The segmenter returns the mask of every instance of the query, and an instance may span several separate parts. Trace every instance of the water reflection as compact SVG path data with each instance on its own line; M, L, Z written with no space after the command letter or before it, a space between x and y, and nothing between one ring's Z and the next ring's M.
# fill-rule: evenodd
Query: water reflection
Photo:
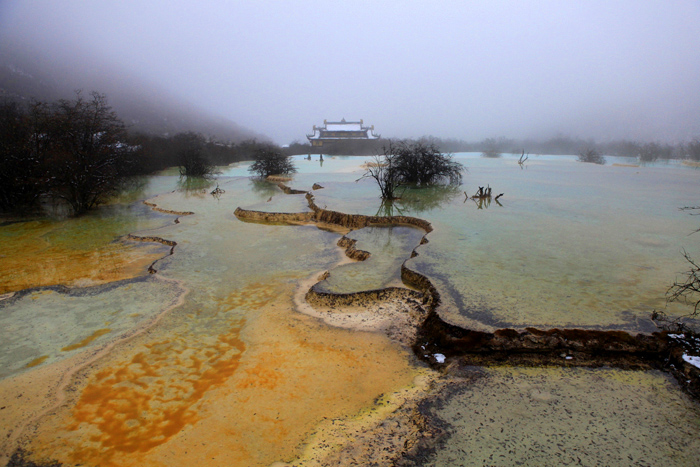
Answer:
M500 207L504 207L499 200L500 195L494 198L490 196L482 196L476 197L478 196L469 197L465 191L465 195L464 204L469 200L473 201L476 205L478 209L487 209L491 206L492 201Z
M201 177L180 177L177 183L177 190L184 193L188 196L201 196L207 193L209 188L214 185L215 181L209 178Z
M401 286L400 273L401 263L410 256L411 252L420 241L425 232L421 229L404 226L375 226L354 230L346 236L356 241L356 248L370 252L370 257L364 261L345 264L336 267L330 270L330 276L316 286L316 291L335 293L348 293L375 290L393 285Z
M447 204L460 195L461 189L459 185L437 185L428 187L406 187L397 200L382 200L377 212L376 216L412 215L416 215L424 213L428 211L436 210Z
M279 195L281 193L277 185L267 181L256 178L251 178L250 181L249 186L252 192L259 195L263 197Z

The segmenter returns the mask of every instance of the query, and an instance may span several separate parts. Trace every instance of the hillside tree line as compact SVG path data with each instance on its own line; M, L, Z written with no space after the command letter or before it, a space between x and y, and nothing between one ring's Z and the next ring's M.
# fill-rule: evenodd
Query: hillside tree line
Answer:
M215 172L215 166L246 160L253 160L260 149L274 147L269 143L250 140L234 143L221 143L192 132L168 136L131 134L109 105L105 95L93 91L88 97L77 91L74 99L63 99L49 103L35 101L24 107L16 102L0 102L0 211L25 214L39 211L45 203L65 203L75 215L80 215L103 203L126 187L136 176L148 174L178 165L183 176L206 176Z

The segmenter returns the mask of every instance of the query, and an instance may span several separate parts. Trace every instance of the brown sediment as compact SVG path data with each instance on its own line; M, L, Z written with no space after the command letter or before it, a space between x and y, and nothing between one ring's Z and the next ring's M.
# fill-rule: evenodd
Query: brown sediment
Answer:
M271 467L322 467L344 465L388 465L394 466L405 465L403 461L407 456L418 459L421 452L430 452L446 433L444 429L433 423L430 417L425 417L425 408L451 384L450 380L430 372L422 372L415 378L412 386L393 394L377 398L372 406L356 417L326 420L316 428L302 454L295 461L287 463L275 463Z
M109 333L112 329L106 328L100 329L94 332L89 336L76 343L62 348L61 351L65 352L75 350L79 348L82 348L88 345L101 336Z
M466 364L477 365L488 363L502 363L528 365L554 364L564 366L586 366L593 367L605 365L634 369L646 369L657 367L660 360L670 352L669 339L662 333L632 335L626 332L574 329L554 329L542 330L528 327L524 330L500 329L492 333L469 330L446 323L435 312L431 312L422 325L414 349L417 355L434 360L436 352L448 358L457 357Z
M47 359L49 358L49 355L44 355L33 360L26 365L27 368L29 368L37 366L41 364Z
M249 222L265 223L270 224L286 224L297 225L312 222L314 213L310 212L306 213L279 213L260 211L246 210L239 207L234 212L234 214L238 219Z
M150 207L155 211L167 214L173 214L171 215L182 216L193 215L196 213L189 211L183 211L169 210L158 207L155 203L145 200L142 203Z
M275 182L287 182L292 180L292 178L287 176L277 175L271 175L265 178L266 181Z
M159 237L153 236L139 236L132 234L128 234L127 237L130 240L142 242L150 242L159 243L171 247L167 256L170 256L174 254L174 250L177 242ZM154 268L157 263L165 257L160 257L151 263L148 268L148 272L151 274L155 274L158 270Z
M81 244L76 248L46 242L44 235L51 232L44 224L39 222L37 228L31 231L31 238L22 237L19 244L11 243L0 258L0 299L9 298L4 294L35 287L61 285L83 287L129 279L142 275L145 271L155 273L154 265L164 257L162 249L153 245L144 255L143 247L136 248L123 242L111 242L83 252ZM171 247L168 255L172 255L176 242L157 237L128 234L123 239L144 242L156 242ZM195 213L160 209L154 202L144 201L146 205L157 211L178 216L190 215ZM41 257L41 261L27 262L26 258L33 256ZM180 222L177 217L174 222Z
M48 418L25 449L32 452L30 460L52 458L70 465L132 466L151 465L220 465L265 466L281 459L291 459L299 454L310 433L327 419L343 420L349 414L358 414L379 397L387 400L395 391L411 386L417 370L411 363L410 354L377 333L353 333L327 326L315 319L293 312L289 303L278 298L290 294L294 285L288 282L276 285L266 281L237 291L220 303L221 311L240 306L265 313L251 313L243 327L237 314L221 317L232 321L221 329L226 340L246 342L242 353L233 344L218 348L221 342L216 335L188 335L188 323L182 323L182 334L169 327L156 329L117 352L113 352L95 368L91 368L76 377L74 399ZM224 369L213 368L220 362ZM66 428L79 427L75 432Z
M137 328L122 334L91 352L79 354L55 366L60 377L50 379L51 383L44 388L39 389L33 397L43 405L33 404L33 411L26 410L18 413L14 424L0 444L0 463L8 459L10 454L19 443L19 441L31 427L35 426L48 414L55 410L66 402L67 397L66 393L73 379L77 373L108 354L118 344L124 343L144 333L157 324L168 312L184 303L184 298L189 291L182 282L175 279L160 277L159 280L176 283L181 288L181 293L157 315ZM171 247L167 256L174 254L175 241L153 236L139 236L129 233L125 238L135 241L159 243ZM102 335L108 333L110 329L101 329L81 341L68 347L64 347L61 351L69 351L84 347ZM159 212L176 215L189 215L194 213L190 212L170 211L159 208L153 203L143 201L147 205ZM149 273L155 273L154 265L164 257L161 252L155 260L148 258L151 263L148 269ZM41 357L31 362L28 366L38 366L48 357ZM20 381L25 377L21 375L13 379ZM113 279L105 282L111 282L117 279Z
M129 233L127 236L128 239L141 242L151 242L158 243L171 247L168 256L174 255L175 246L177 246L177 242L160 237L154 236L141 236ZM179 211L167 210L160 208L154 203L144 200L143 203L149 206L154 210L163 213L181 216L191 215L195 212L187 211ZM163 257L161 257L152 262L148 268L148 272L152 274L156 273L155 264L159 261L163 259ZM174 223L180 223L179 218L175 218Z
M173 254L173 248L178 244L174 241L165 239L161 237L153 236L140 236L132 234L128 234L126 237L127 239L136 241L145 242L151 242L160 243L167 246L171 246L170 254Z
M307 193L306 197L310 208L315 213L314 221L334 224L353 229L363 228L372 225L411 225L423 229L428 233L433 230L432 225L426 220L409 216L371 216L356 214L346 214L341 212L323 209L316 206L312 193Z
M241 220L256 222L287 224L312 223L331 225L346 229L358 229L373 225L409 225L420 228L428 232L433 231L430 223L422 219L408 216L370 216L358 214L346 214L341 212L323 209L319 208L315 203L311 194L307 193L307 199L312 212L296 213L283 213L256 211L244 209L239 207L234 211L234 215Z
M303 190L300 190L294 189L281 182L278 182L277 185L285 194L293 195L298 194L306 194L307 192Z
M146 352L139 352L121 366L101 370L84 390L72 411L74 421L68 428L69 432L80 429L93 431L91 439L97 446L82 445L71 453L71 461L78 463L92 463L97 461L104 465L115 465L114 458L121 454L145 453L167 442L186 426L195 423L199 418L194 408L208 391L223 384L237 369L245 346L238 336L243 322L231 327L227 334L219 336L216 343L208 348L209 357L202 352L183 352L181 343L176 339L148 344ZM114 413L115 417L104 417L105 412ZM178 383L166 383L169 378Z
M345 249L346 256L357 261L364 261L370 257L370 253L366 251L362 250L358 250L356 247L357 240L349 238L343 235L337 243L338 246Z

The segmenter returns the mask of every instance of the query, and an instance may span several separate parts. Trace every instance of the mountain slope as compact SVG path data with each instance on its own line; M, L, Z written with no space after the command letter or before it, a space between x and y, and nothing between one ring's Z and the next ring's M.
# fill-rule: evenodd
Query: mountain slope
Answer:
M10 100L28 102L32 99L47 101L75 97L75 90L80 89L86 94L95 91L106 94L109 103L130 130L159 135L170 135L185 131L195 131L222 141L239 141L251 138L266 140L269 139L224 118L211 115L182 100L107 65L90 60L71 63L71 57L59 58L11 41L1 41L0 46L0 100Z

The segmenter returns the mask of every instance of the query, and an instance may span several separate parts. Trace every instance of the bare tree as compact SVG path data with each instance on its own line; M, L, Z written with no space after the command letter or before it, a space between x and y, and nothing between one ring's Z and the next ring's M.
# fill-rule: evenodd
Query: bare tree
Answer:
M6 102L0 105L0 211L13 211L24 210L35 205L42 191L42 185L41 160L33 149L32 140L32 128L30 116L15 103Z
M685 148L685 153L691 160L696 161L700 161L700 139L695 139L688 143Z
M522 170L525 166L525 162L529 159L529 153L527 154L525 154L525 150L523 148L521 156L519 158L518 163Z
M384 154L381 156L373 156L373 160L366 164L366 173L360 178L371 178L375 180L379 187L382 200L394 200L399 198L396 195L396 191L401 182L398 170L396 170L396 155L391 153L392 143L384 149Z
M696 320L700 315L700 265L692 258L688 252L684 250L683 255L686 261L690 265L689 269L682 274L683 279L675 281L669 288L666 293L666 298L668 303L676 302L685 304L691 306L692 310L689 314L678 317L669 317L666 313L655 310L652 314L651 319L661 327L679 333L687 332L696 335L698 334L697 323L693 325L688 322L688 320ZM700 206L689 206L680 209L686 211L695 211L700 209ZM700 231L699 229L694 232Z
M108 105L105 95L93 92L87 100L77 91L75 100L61 100L49 107L37 106L38 118L41 122L41 128L35 137L41 141L47 154L47 169L48 195L68 202L76 214L81 214L104 202L108 197L117 193L122 186L126 175L130 175L133 165L133 149L125 143L126 139L125 127Z

